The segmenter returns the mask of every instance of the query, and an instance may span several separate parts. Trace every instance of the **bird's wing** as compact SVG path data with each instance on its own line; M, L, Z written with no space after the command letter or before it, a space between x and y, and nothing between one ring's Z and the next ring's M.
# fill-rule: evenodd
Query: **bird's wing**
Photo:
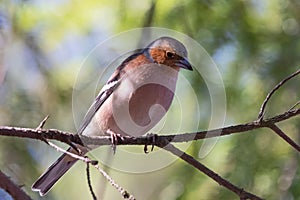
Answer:
M118 86L120 81L119 80L117 81L113 81L109 83L106 84L99 93L93 103L88 110L85 116L84 117L83 121L78 130L78 134L82 134L85 129L88 125L94 116L101 106L106 100L113 92L117 87Z
M139 55L143 54L144 52L139 50L138 52L132 55L127 58L119 65L115 71L101 90L96 98L93 103L88 110L83 120L83 121L78 130L78 134L82 134L85 129L88 125L96 113L102 105L112 93L113 93L120 83L121 79L121 74L124 73L123 69L128 63Z

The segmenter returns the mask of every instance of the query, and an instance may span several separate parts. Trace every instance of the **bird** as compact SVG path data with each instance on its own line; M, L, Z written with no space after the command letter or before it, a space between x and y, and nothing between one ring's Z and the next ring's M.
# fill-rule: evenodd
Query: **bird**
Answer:
M188 53L186 48L183 43L171 37L163 36L151 42L145 48L137 50L119 65L110 77L97 96L85 115L81 124L76 133L87 136L96 136L111 135L115 134L119 136L141 136L145 134L157 124L163 117L170 107L173 99L179 72L181 68L193 71L192 66L188 60ZM46 195L56 182L76 163L77 159L64 153L36 180L32 186L33 191L39 192L40 196ZM75 144L67 150L72 153L83 155L97 147L93 146L83 146Z

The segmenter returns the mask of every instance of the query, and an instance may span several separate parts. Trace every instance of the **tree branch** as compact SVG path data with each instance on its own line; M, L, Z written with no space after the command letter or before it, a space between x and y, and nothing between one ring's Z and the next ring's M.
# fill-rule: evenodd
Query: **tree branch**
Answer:
M271 124L269 125L270 129L271 129L278 135L283 139L289 144L296 150L299 152L300 152L300 146L296 143L288 136L277 126L275 124Z
M11 195L12 198L16 200L33 200L18 186L7 176L1 171L0 172L0 188L2 188Z
M214 180L221 185L226 188L238 195L241 199L261 200L263 199L242 189L234 185L211 170L188 154L187 154L169 143L166 143L165 146L159 146L162 148L181 158L181 159L185 161Z
M202 172L223 186L235 193L242 199L250 199L257 200L261 198L242 189L236 186L224 179L214 172L196 160L191 156L174 147L170 142L185 142L202 139L216 137L238 133L240 133L265 127L269 127L282 137L282 138L299 151L299 146L283 133L283 135L277 130L281 130L275 124L275 123L284 121L300 114L300 109L293 109L268 119L255 121L247 123L213 130L196 132L192 133L187 133L175 135L166 135L156 136L154 145L167 150L176 155ZM38 128L34 129L27 128L11 127L4 126L0 128L0 135L7 136L23 137L24 138L37 139L45 142L57 150L66 153L66 151L46 140L50 139L60 141L70 145L74 143L82 145L111 145L111 137L109 136L89 137L70 133L54 129L42 129ZM67 152L69 155L86 163L90 163L104 176L108 179L112 186L116 187L121 193L124 198L134 199L134 197L130 196L124 189L119 186L102 170L100 168L95 161L93 161L86 157L83 157ZM143 136L141 137L123 137L116 143L119 145L147 145L154 142L147 136Z
M158 136L156 142L157 144L162 143L166 140L170 142L186 142L203 139L210 138L239 133L245 132L261 128L268 127L276 123L281 122L296 116L300 114L300 108L298 109L293 109L286 112L264 120L260 121L253 121L248 123L231 126L226 127L212 130L189 133L176 134L170 135L162 135ZM74 143L82 145L111 145L111 136L104 136L90 137L82 135L79 135L68 132L62 131L55 129L38 129L15 127L4 126L0 126L0 135L4 136L17 137L27 138L40 140L45 142L45 139L56 140L68 144ZM142 136L140 137L123 137L123 139L118 141L118 145L145 145L151 143L148 136Z
M90 164L95 167L111 185L112 186L116 188L124 199L133 200L135 200L135 197L129 193L115 182L113 178L112 178L103 170L100 167L97 160L92 160L87 156L83 156L75 154L63 149L52 143L48 141L46 141L47 144L55 149L60 152L67 154L72 157L76 159L86 163L87 164L87 168L86 168L88 184L90 191L94 200L97 200L96 195L95 195L91 186L90 176L89 173L89 164Z
M236 133L240 133L266 127L270 128L300 153L300 146L285 134L275 123L281 122L300 114L300 109L294 109L299 103L297 102L292 108L285 112L276 116L267 119L263 119L265 108L272 95L286 82L300 73L300 69L283 80L273 88L264 101L260 109L258 120L247 123L212 130L180 134L156 136L154 141L148 136L136 137L127 137L117 138L117 145L147 145L151 144L164 149L179 157L199 170L223 186L235 193L242 199L260 200L261 198L255 195L245 191L226 180L189 155L173 146L170 142L184 142L228 135ZM66 151L49 142L48 139L57 140L69 144L70 146L74 146L74 144L85 145L111 145L111 137L107 136L97 137L89 137L81 135L78 135L54 129L42 129L47 119L46 117L36 129L0 126L0 135L5 136L23 137L24 138L37 139L45 142L49 145L75 158L91 164L101 173L106 177L112 185L122 192L124 198L135 198L129 195L126 191L115 183L104 171L99 168L97 161L93 161L86 157L79 156ZM0 181L0 187L5 188L5 184L3 187ZM13 194L10 190L9 194ZM21 199L25 199L23 195Z

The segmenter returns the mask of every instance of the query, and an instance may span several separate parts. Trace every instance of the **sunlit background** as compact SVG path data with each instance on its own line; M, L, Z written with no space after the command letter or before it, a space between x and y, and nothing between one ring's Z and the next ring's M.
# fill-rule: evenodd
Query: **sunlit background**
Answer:
M201 44L214 60L218 67L222 76L226 92L227 104L225 125L230 125L248 122L256 119L262 102L269 91L282 79L298 69L300 65L300 1L294 0L252 0L234 1L192 0L184 1L166 0L154 1L124 0L114 1L98 0L74 1L60 0L44 1L40 0L13 1L1 0L0 6L0 125L28 127L36 127L47 114L51 116L44 127L76 132L76 126L73 119L72 100L73 87L83 61L92 48L109 37L135 28L155 26L176 30L189 36ZM217 144L206 158L199 160L226 179L243 188L266 199L300 199L300 185L299 154L267 128L254 131L220 138ZM106 169L111 176L138 199L179 199L239 199L232 192L225 189L192 167L178 160L166 168L143 174L126 173L111 169ZM0 137L0 169L8 175L34 199L40 199L38 195L30 190L31 185L42 172L58 157L59 153L42 142L24 139ZM79 162L52 190L44 199L91 199L85 175L85 165ZM266 118L287 110L300 100L299 84L300 78L295 78L278 91L267 107ZM188 76L193 86L197 89L197 93L201 114L198 130L206 129L210 119L209 96L204 81L199 75ZM120 193L110 186L99 173L92 169L92 180L97 196L102 199L121 199ZM300 144L299 132L300 128L299 117L279 124L281 128ZM202 141L192 142L187 152L197 158ZM4 191L0 189L0 199L12 199ZM192 110L193 105L187 104L185 109ZM177 107L173 106L171 111L176 115ZM143 147L130 147L142 152ZM193 114L187 121L195 119Z

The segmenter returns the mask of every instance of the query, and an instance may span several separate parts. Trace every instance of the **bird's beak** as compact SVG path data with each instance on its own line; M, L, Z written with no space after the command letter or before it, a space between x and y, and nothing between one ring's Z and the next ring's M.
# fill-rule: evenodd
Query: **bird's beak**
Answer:
M193 70L192 66L186 58L182 57L181 59L176 61L175 64L177 66L188 70L193 71Z

